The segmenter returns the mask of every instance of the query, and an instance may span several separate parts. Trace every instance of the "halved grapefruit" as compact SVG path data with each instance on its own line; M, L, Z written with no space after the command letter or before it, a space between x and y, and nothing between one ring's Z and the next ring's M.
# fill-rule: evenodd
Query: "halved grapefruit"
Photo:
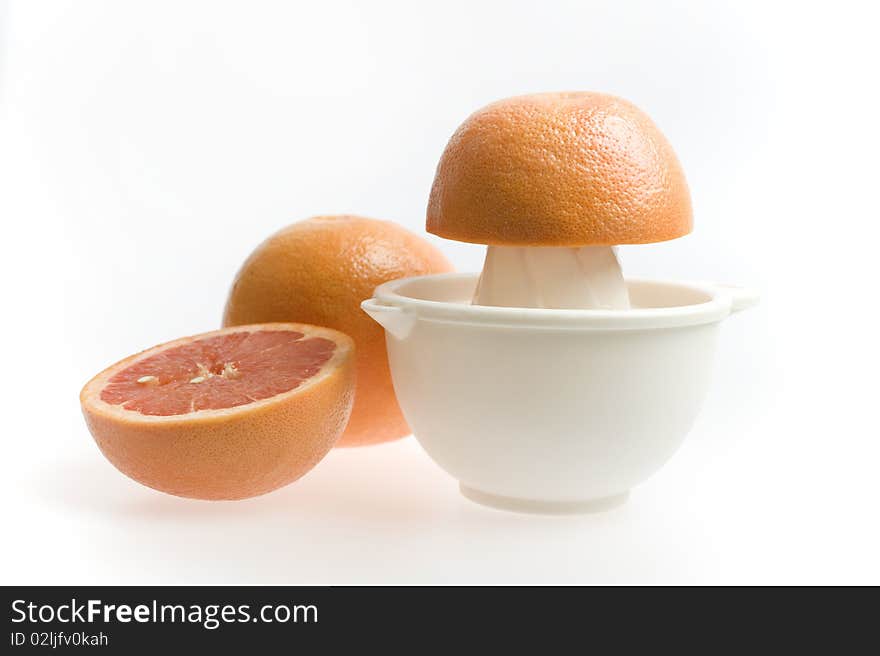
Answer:
M206 499L239 499L267 493L299 478L321 460L343 434L353 406L355 374L353 340L339 331L303 324L273 323L238 326L175 340L130 357L104 370L84 386L80 398L86 422L101 451L121 472L150 487L179 496Z

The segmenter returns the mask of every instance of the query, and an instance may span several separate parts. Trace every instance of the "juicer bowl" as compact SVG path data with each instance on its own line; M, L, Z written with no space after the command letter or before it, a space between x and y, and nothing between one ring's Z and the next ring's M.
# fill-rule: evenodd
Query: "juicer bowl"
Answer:
M477 306L470 304L478 274L442 274L394 280L378 287L362 308L385 328L389 361L397 398L418 442L436 463L459 481L463 495L482 504L524 512L563 513L589 512L614 507L625 500L630 490L656 472L680 445L696 417L708 389L719 325L724 318L757 302L757 296L740 288L710 284L628 279L632 310L563 310Z

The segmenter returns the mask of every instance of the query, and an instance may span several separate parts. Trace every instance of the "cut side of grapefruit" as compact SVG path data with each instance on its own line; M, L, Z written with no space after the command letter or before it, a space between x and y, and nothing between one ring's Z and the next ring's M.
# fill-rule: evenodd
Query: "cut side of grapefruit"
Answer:
M175 340L130 357L101 372L84 386L80 398L86 422L101 451L122 472L145 485L179 496L207 499L238 499L266 493L296 480L321 460L341 436L349 419L354 397L354 343L339 331L302 324L274 323L239 326Z

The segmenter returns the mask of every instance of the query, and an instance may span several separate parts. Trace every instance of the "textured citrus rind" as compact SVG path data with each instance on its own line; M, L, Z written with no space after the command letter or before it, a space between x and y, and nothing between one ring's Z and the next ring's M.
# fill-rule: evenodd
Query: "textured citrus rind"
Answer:
M492 245L569 246L635 244L663 241L683 236L692 230L692 211L689 191L682 168L671 146L649 117L629 102L613 96L588 92L525 95L498 101L472 114L453 134L439 162L428 202L427 231L448 239Z

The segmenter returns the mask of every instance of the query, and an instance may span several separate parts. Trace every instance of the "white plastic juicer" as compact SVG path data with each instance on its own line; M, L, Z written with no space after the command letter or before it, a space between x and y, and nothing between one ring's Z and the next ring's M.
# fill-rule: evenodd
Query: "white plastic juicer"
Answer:
M691 195L681 166L665 136L643 111L621 98L594 92L528 94L492 103L469 116L451 137L437 167L427 207L426 230L443 238L489 246L481 274L443 274L395 280L379 286L362 308L385 328L391 373L399 404L418 441L436 462L459 481L464 495L479 503L513 510L556 513L598 510L618 505L673 454L692 425L708 387L719 323L726 317L757 302L755 293L721 285L625 279L614 247L667 241L689 234L693 226Z
M478 503L523 512L574 513L608 509L623 502L633 487L647 479L677 450L691 426L707 392L719 325L723 319L758 302L755 294L739 288L707 284L628 280L631 310L566 310L477 306L470 303L477 283L477 274L442 274L395 280L377 287L374 298L362 302L363 309L385 328L389 361L398 401L419 443L436 463L459 481L462 494Z

